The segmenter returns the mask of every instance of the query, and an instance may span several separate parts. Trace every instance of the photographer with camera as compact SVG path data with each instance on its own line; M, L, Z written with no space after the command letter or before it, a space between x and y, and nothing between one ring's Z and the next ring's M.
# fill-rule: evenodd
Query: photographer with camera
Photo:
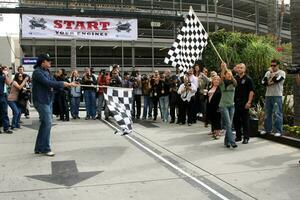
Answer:
M27 76L24 80L22 74L17 73L14 78L12 83L11 86L10 92L7 98L9 107L10 107L13 112L13 116L11 125L11 129L13 130L16 128L20 128L20 124L21 110L25 108L23 107L26 107L26 101L25 104L21 102L25 102L20 98L24 98L21 95L21 90L22 92L23 88L28 80L28 78Z
M142 119L147 119L147 111L148 113L148 118L151 119L152 117L152 110L153 106L152 99L150 93L151 95L150 83L151 77L148 77L147 74L143 74L141 79L142 83L142 95L144 96L144 100L143 113Z
M99 121L102 117L102 110L103 106L105 109L106 105L104 97L104 92L106 92L106 88L102 87L103 86L108 86L110 82L110 78L109 73L106 73L105 69L101 69L98 76L97 82L100 87L99 87L97 92L98 92L97 112L97 119L99 119Z
M25 73L24 68L21 64L17 69L18 73L23 75L23 79L26 79L24 78L28 77L27 83L25 85L24 90L26 90L26 96L27 94L28 98L26 102L26 107L23 108L25 109L22 109L21 114L24 113L24 114L27 119L31 118L28 116L30 115L29 110L31 98L31 91L32 93L31 88L32 90L31 85L31 79L29 75ZM24 92L25 94L25 91L23 91Z
M166 79L165 74L161 74L160 79L160 95L159 99L161 114L163 122L167 123L168 121L169 113L168 108L169 110L169 100L170 86Z
M186 75L184 75L183 79L183 83L179 86L178 93L180 95L181 99L179 105L179 118L178 120L182 126L183 125L186 123L186 115L188 119L188 126L191 126L193 122L193 109L194 103L193 105L192 97L194 97L197 90L197 88L195 84L189 81L189 77Z
M153 118L154 122L157 118L158 112L158 106L159 98L161 94L161 83L160 76L158 72L155 72L153 77L151 78L150 83L150 94L153 104L154 113Z
M69 121L69 103L68 105L69 97L70 90L66 87L63 88L61 88L56 91L55 90L55 95L54 108L53 110L54 114L59 115L61 121ZM67 75L65 69L59 69L56 74L55 77L56 80L59 81L69 82L68 78L67 80Z
M130 79L132 83L133 87L133 97L132 112L132 116L133 120L135 118L140 119L141 111L141 101L142 89L142 85L140 72L139 70L136 70L132 71L131 77ZM134 111L138 110L137 111L137 112Z
M85 73L83 74L82 81L81 80L82 85L88 85L92 87L89 87L82 87L85 104L86 110L86 116L85 118L86 120L91 119L96 119L96 87L93 87L97 85L97 81L95 76L92 73L91 68L86 67L85 69Z
M169 97L170 103L170 113L171 119L170 123L174 123L176 116L175 118L176 107L178 107L179 98L180 98L179 94L177 92L179 88L180 84L180 83L177 76L175 75L174 74L171 78L172 81L170 87L170 93Z
M111 76L109 86L114 87L122 87L122 79L119 75L119 71L117 67L113 67L113 70L111 72Z
M114 65L112 70L110 74L111 74L110 79L109 86L114 87L122 87L122 79L119 75L118 65ZM109 107L105 105L104 113L105 119L105 120L109 120L108 119L110 115L110 112L108 108Z
M72 87L70 92L71 100L71 110L70 108L71 115L73 119L80 119L79 114L79 110L81 94L81 87L79 86L75 87ZM71 73L70 82L75 83L80 83L81 81L79 74L77 70L73 70Z
M132 88L133 87L133 83L132 80L131 80L128 72L124 72L124 74L122 82L122 87L127 88Z

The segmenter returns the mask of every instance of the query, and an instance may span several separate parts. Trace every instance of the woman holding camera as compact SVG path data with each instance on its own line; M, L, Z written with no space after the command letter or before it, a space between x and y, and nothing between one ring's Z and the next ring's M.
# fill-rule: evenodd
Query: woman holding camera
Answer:
M80 119L79 114L79 110L81 94L81 87L79 86L75 87L72 87L70 92L71 96L71 110L70 108L72 118L75 119ZM80 84L81 80L79 76L79 74L77 70L73 70L71 74L70 81L78 84L79 82Z
M15 128L20 128L20 123L19 125L21 114L21 108L19 104L17 103L20 92L22 90L26 83L28 79L28 77L27 76L24 80L23 77L23 75L18 73L19 74L16 74L11 85L11 89L7 99L8 99L8 104L12 110L13 112L13 117L11 127L12 131Z

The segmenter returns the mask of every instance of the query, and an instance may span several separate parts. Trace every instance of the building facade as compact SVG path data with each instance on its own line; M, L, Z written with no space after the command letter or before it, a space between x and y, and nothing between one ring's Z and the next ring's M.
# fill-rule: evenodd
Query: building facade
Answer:
M119 64L124 72L136 67L144 71L150 71L167 68L163 61L176 36L182 25L183 17L188 11L191 5L208 32L224 29L230 31L237 31L260 34L265 34L269 32L268 21L271 12L267 1L263 0L50 0L19 0L19 7L23 9L39 9L37 13L42 14L67 16L72 15L90 17L129 18L134 18L138 20L138 39L135 41L115 41L75 40L55 39L19 38L23 52L23 57L33 57L46 52L53 56L52 68L66 68L66 70L77 67L80 71L85 67L94 67L96 71L114 64ZM282 27L280 34L283 40L290 40L289 11L287 10L283 18ZM272 11L279 13L274 17L279 16L280 9L277 2Z

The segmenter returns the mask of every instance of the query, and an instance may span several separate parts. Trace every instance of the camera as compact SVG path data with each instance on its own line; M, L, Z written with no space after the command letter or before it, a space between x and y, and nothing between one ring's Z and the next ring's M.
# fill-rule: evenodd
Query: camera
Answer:
M112 77L110 81L110 84L108 85L115 87L121 87L122 85L121 81L116 77Z
M106 70L105 69L101 69L100 72L100 73L103 77L106 73Z
M129 80L131 82L133 82L137 81L137 78L133 76L131 76Z
M191 87L191 82L187 82L189 83L185 84L186 87Z
M144 74L141 76L141 80L144 81L148 80L148 76L145 74Z

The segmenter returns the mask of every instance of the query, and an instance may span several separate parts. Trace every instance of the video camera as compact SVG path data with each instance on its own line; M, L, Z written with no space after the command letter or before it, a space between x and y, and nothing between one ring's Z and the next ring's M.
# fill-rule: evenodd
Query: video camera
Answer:
M106 70L105 69L101 69L100 72L101 75L105 75L106 74Z

